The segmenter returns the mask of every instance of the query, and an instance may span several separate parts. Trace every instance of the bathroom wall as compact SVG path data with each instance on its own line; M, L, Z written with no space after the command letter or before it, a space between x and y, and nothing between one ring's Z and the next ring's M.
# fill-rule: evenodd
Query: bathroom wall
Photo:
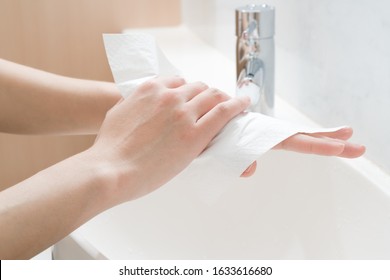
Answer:
M125 28L175 25L180 23L180 0L113 0L109 1L97 0L0 0L0 57L6 59L56 73L75 77L110 81L112 77L105 56L101 35L105 32L120 32ZM65 137L43 136L27 136L0 134L0 190L16 183L42 169L60 160L85 149L93 142L95 136L69 136Z
M224 0L183 0L183 20L204 39L221 50L234 61L235 44L234 11L236 7L251 3L259 4L264 3L276 6L276 92L311 118L323 126L351 125L355 130L354 141L364 143L367 147L366 157L386 171L390 172L390 57L390 1L382 0L371 1L367 0L328 0L324 1L304 0L292 0L288 1L274 0L263 1Z

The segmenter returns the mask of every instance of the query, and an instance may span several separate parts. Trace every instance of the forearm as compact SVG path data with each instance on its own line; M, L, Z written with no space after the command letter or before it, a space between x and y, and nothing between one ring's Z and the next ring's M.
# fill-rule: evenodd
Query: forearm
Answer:
M120 95L113 83L83 80L60 76L6 61L0 59L0 131L11 133L26 134L87 134L96 133L102 122L106 113L119 99Z
M115 192L115 176L109 164L105 165L103 161L95 159L93 154L87 151L63 161L0 193L0 259L23 259L30 258L60 240L92 217L117 203Z

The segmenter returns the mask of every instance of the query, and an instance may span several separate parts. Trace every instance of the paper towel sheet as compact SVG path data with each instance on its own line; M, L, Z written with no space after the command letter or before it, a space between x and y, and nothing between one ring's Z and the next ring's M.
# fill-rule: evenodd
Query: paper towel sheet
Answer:
M168 76L173 75L181 75L180 71L175 68L168 60L157 45L155 39L151 35L142 33L135 33L133 34L104 34L103 37L108 60L115 82L121 94L125 98L135 90L135 88L143 82L158 75Z
M280 120L257 113L245 112L231 120L224 128L212 141L198 159L185 170L185 176L204 174L203 183L208 180L215 185L221 185L215 181L227 174L239 177L248 166L273 147L287 138L299 132L311 133L335 131L341 128L322 129L310 128ZM167 59L157 45L155 40L151 35L142 33L134 34L104 34L104 42L109 63L116 83L122 95L126 97L142 82L157 75L176 75L180 73ZM213 199L219 196L221 192L217 192ZM209 194L210 189L204 191Z

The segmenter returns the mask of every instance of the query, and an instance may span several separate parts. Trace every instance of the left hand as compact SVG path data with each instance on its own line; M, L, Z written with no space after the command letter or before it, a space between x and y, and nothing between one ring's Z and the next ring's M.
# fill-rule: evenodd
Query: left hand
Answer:
M325 156L337 156L347 158L355 158L364 154L365 150L365 146L346 141L352 136L353 132L352 128L347 127L333 132L319 133L310 133L312 134L300 133L296 134L286 139L274 147L274 149L280 149L308 154L313 154ZM240 177L249 177L254 174L257 164L255 161L243 173Z

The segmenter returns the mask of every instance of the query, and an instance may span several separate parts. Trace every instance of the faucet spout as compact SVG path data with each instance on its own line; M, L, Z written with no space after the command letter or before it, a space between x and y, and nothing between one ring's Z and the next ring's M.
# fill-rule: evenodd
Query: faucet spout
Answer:
M236 48L237 78L236 96L246 95L251 98L251 102L250 111L257 112L272 116L274 108L274 42L273 38L274 30L274 8L267 5L251 5L236 9L236 26L237 44Z

